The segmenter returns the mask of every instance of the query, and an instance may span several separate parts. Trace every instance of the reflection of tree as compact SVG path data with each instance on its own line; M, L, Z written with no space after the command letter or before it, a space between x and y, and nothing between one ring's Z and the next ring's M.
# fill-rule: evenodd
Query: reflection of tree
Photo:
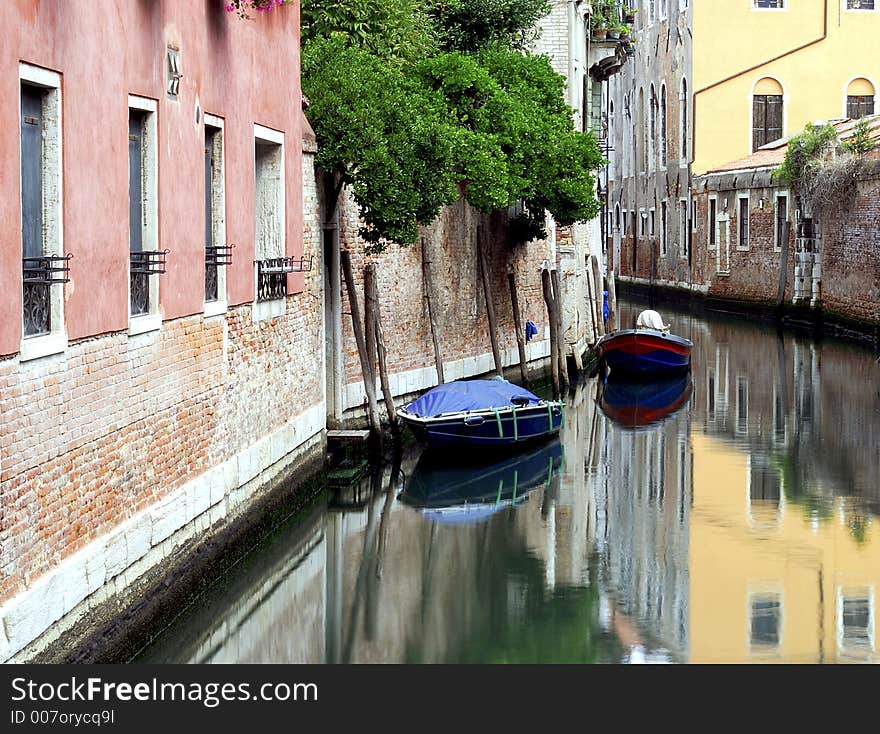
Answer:
M482 604L486 611L479 623L472 628L460 650L451 652L454 658L446 662L471 663L510 663L515 664L544 663L579 664L621 660L623 648L615 638L602 630L598 622L598 578L593 563L590 567L590 582L588 586L559 589L545 594L542 562L522 549L518 552L509 547L509 554L496 553L494 557L505 559L503 564L495 563L484 579Z

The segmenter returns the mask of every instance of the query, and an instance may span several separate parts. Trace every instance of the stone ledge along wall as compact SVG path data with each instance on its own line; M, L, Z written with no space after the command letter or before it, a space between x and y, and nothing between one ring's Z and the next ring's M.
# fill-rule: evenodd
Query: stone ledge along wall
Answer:
M545 262L553 263L550 243L543 240L515 246L508 245L506 227L497 217L485 217L462 201L446 208L432 225L421 229L433 258L434 300L446 381L492 372L494 367L485 298L477 260L476 241L478 222L485 221L488 243L486 253L492 285L499 346L505 366L519 364L507 272L510 265L516 274L522 323L533 319L540 333L527 344L527 357L531 363L549 354L549 327L542 293L541 268ZM396 396L408 394L437 385L433 347L425 297L420 245L402 246L393 243L380 255L364 255L363 243L358 235L357 207L350 199L343 210L340 236L342 246L351 253L352 267L363 314L363 269L366 262L375 261L381 310L392 388ZM344 403L347 410L363 410L366 403L361 367L352 330L348 296L343 283L342 307L343 321ZM509 376L519 380L518 367Z

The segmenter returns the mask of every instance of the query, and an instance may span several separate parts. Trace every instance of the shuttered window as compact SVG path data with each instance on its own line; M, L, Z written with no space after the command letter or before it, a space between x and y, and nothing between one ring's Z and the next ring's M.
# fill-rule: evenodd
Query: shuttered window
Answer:
M874 109L875 105L873 96L851 96L847 96L847 117L854 119L858 119L864 117L874 114Z
M21 88L21 172L22 252L23 258L36 258L44 256L43 227L43 173L42 166L43 112L43 91L25 84ZM23 290L24 318L24 335L29 336L48 333L50 329L50 315L49 290L41 285L25 282Z
M753 152L764 145L782 137L783 105L783 95L754 95L753 100Z

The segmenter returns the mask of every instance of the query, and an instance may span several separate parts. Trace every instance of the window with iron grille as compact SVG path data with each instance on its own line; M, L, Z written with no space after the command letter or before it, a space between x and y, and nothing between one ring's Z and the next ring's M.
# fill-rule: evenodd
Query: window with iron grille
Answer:
M846 0L846 6L847 10L875 10L875 0Z
M766 144L782 137L783 133L783 95L753 95L753 139L752 152Z
M869 116L874 114L875 102L874 96L862 95L849 95L847 98L847 117L854 119L859 119L863 117Z
M226 267L232 263L233 246L226 243L225 208L223 119L205 113L204 174L205 198L205 302L212 305L206 308L206 314L216 314L225 310L226 292Z
M784 0L753 0L753 8L764 9L785 9L785 4Z
M63 255L61 163L61 78L57 73L22 63L19 68L20 80L20 155L22 286L22 360L62 351L66 345L63 318L63 284L68 281L70 255Z
M256 236L255 249L256 271L256 299L258 303L275 301L278 308L282 308L287 291L287 272L282 261L286 254L284 191L284 158L283 133L255 125L255 196ZM265 317L281 314L270 309L265 312Z

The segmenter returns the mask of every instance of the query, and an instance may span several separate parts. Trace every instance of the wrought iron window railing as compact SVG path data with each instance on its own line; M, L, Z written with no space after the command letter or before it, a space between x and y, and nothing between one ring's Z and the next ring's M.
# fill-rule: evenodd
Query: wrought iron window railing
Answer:
M232 249L236 246L233 244L226 245L207 245L205 249L205 298L206 302L214 301L218 299L219 294L218 271L218 267L223 266L227 266L232 264Z
M312 256L307 258L303 257L296 258L292 257L272 258L256 261L258 282L257 295L258 301L265 301L285 297L287 293L286 289L287 273L304 272L311 270L312 264Z
M150 294L150 276L166 273L167 254L171 251L167 249L160 251L130 251L130 305L131 315L141 315L150 313L151 309Z
M22 257L23 271L23 327L25 336L32 336L49 333L51 329L51 285L69 283L69 264L72 254L61 256Z

